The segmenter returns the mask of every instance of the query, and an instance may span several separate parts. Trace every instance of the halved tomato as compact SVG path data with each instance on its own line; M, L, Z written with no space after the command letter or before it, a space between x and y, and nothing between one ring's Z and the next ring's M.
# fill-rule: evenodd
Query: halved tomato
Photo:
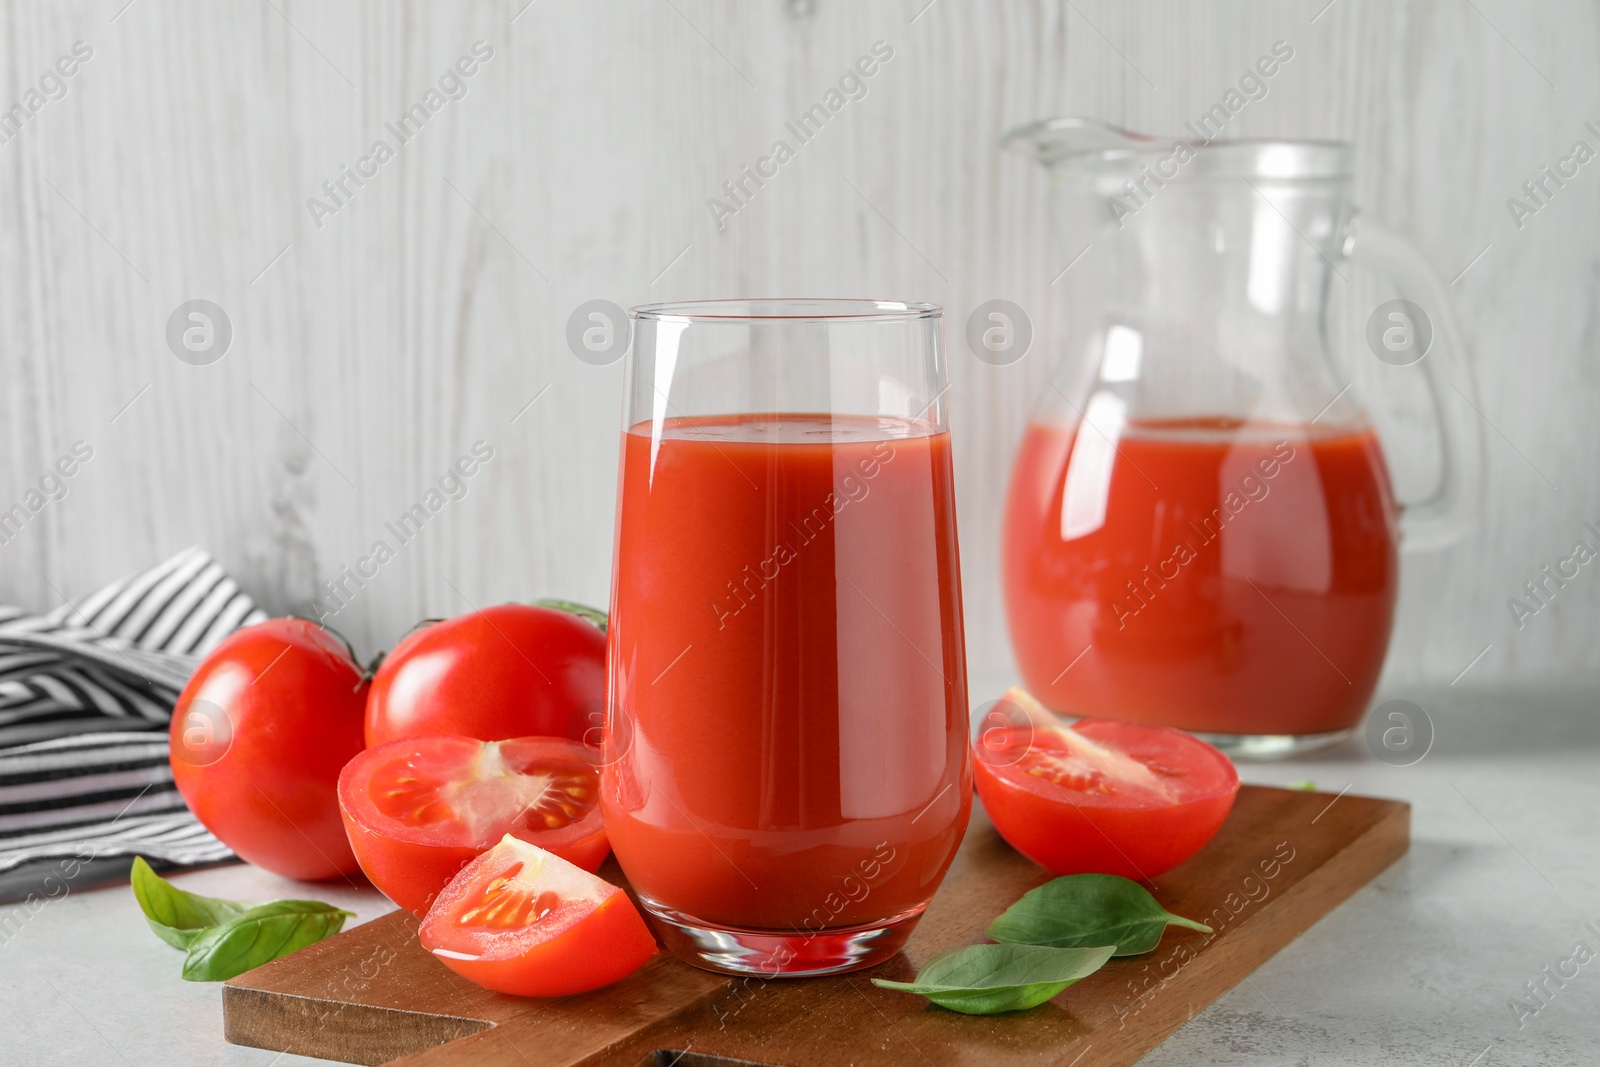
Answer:
M361 752L344 767L338 783L339 804L352 849L363 871L391 900L421 917L438 893L462 868L508 834L543 847L587 870L597 869L610 851L598 805L598 756L592 747L562 739L541 737L485 742L466 737L426 736L398 740Z
M555 997L587 991L618 981L647 962L658 951L653 938L630 898L619 888L548 852L510 835L470 864L446 887L427 914L420 929L420 942L451 969L485 988L520 996Z
M1082 720L1068 726L1022 691L1013 689L1000 701L975 739L977 791L996 829L1014 848L1056 874L1107 873L1136 879L1153 877L1188 859L1215 835L1230 811L1240 783L1232 761L1208 743L1174 728L1108 720Z

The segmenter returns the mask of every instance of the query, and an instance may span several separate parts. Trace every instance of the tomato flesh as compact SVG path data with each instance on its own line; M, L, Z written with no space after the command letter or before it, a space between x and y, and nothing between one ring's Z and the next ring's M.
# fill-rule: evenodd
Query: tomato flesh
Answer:
M540 997L565 996L609 985L638 969L656 953L656 944L636 907L621 889L534 845L509 835L466 867L445 888L426 915L420 929L420 942L447 966L481 986L513 995Z
M339 780L339 802L349 840L363 871L392 901L420 916L457 872L507 834L547 849L585 870L596 870L610 851L598 805L597 755L589 747L559 738L522 738L488 743L466 737L418 737L391 742L362 752L346 766Z
M1189 858L1214 836L1231 809L1240 782L1231 761L1212 746L1178 729L1109 720L1084 720L1067 726L1019 690L1006 694L1010 721L984 731L976 740L976 787L993 824L1011 846L1056 874L1105 873L1138 879L1152 878Z

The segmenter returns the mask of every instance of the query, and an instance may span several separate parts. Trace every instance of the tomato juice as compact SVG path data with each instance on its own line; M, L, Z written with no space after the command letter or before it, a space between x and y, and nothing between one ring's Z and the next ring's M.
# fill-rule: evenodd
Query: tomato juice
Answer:
M745 414L668 419L634 426L624 434L609 653L614 751L603 774L602 806L614 852L642 900L653 909L714 926L803 932L863 925L916 914L931 897L959 845L969 814L972 772L966 730L966 684L949 434L920 420L853 415Z
M1034 424L1028 428L1015 465L1006 508L1002 574L1012 641L1028 691L1057 712L1160 724L1201 732L1242 735L1320 734L1346 730L1357 724L1377 683L1390 635L1397 589L1396 507L1378 440L1371 430L1219 419L1131 421L1118 431Z

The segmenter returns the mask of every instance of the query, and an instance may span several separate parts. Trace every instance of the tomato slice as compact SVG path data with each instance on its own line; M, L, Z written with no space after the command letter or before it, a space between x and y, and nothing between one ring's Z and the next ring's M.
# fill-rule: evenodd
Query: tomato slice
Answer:
M638 969L657 952L656 943L631 899L619 888L518 837L508 835L461 871L439 896L420 926L420 942L451 969L485 988L516 995L540 997L564 996L609 985Z
M586 870L596 870L610 851L598 805L598 759L592 747L563 739L539 737L490 742L455 736L424 736L394 741L362 752L346 765L339 779L339 801L350 843L363 871L390 899L421 917L435 897L462 867L509 834L547 849Z
M1107 873L1132 878L1152 878L1189 858L1216 834L1230 810L1239 787L1237 771L1225 755L1200 739L1174 728L1108 720L1083 720L1068 726L1021 690L1012 689L998 705L975 739L977 791L996 829L1017 850L1056 874Z

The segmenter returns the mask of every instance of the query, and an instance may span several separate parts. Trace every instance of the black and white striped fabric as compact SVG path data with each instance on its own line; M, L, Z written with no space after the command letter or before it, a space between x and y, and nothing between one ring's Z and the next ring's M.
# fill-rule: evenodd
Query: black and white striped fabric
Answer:
M206 552L193 547L152 568L42 616L0 606L0 877L58 863L143 855L162 868L220 862L233 854L189 813L174 786L168 762L167 728L176 699L200 658L234 630L267 617Z

